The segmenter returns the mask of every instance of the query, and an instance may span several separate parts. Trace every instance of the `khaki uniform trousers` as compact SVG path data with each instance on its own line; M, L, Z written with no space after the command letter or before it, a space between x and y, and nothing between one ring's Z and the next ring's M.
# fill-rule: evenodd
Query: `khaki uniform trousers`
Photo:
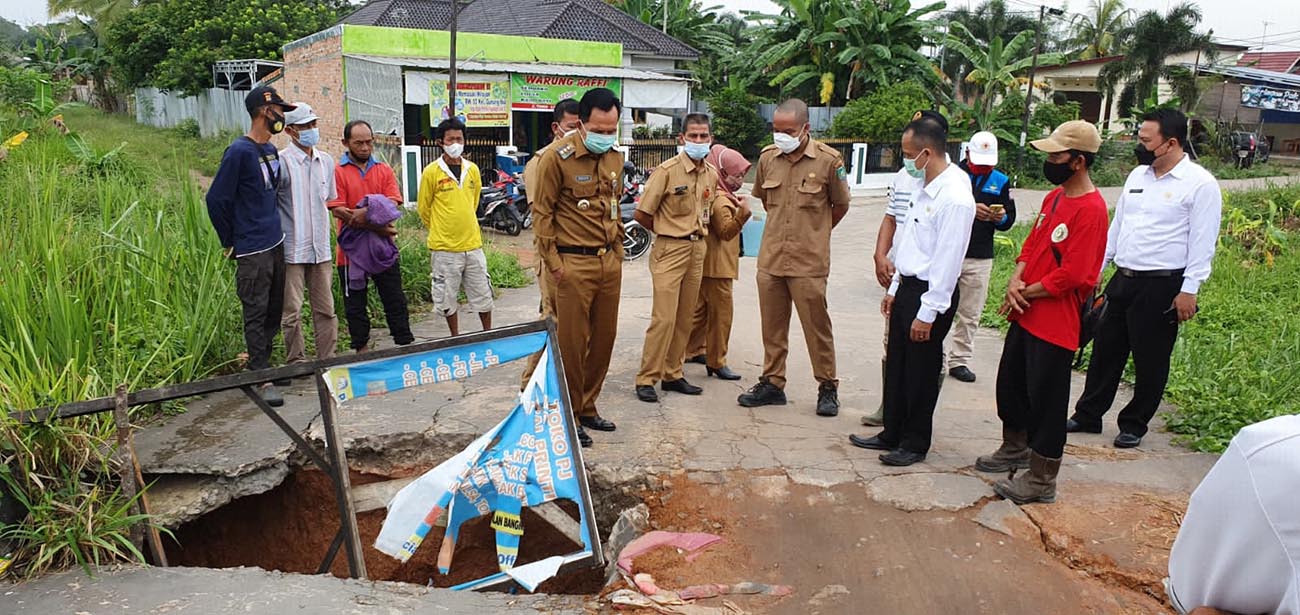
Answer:
M333 357L336 349L338 324L332 287L334 265L332 260L316 264L287 264L285 274L285 288L281 322L286 348L286 364L305 361L305 344L301 318L301 310L304 298L304 289L308 290L316 349L316 358L325 359Z
M577 416L597 416L596 402L607 374L616 337L622 278L622 251L615 249L598 256L560 254L564 277L556 284L553 279L549 283L553 312L556 319L560 354L563 364L570 401Z
M687 346L687 357L706 355L706 364L709 368L718 369L727 365L726 359L729 343L729 338L734 317L733 294L733 279L704 277L701 283L699 297L695 311L691 333Z
M804 334L814 376L818 383L830 382L836 385L836 361L831 322L828 312L826 299L827 277L777 277L759 270L757 280L764 349L763 377L774 386L783 389L787 380L785 366L788 353L789 324L792 304L797 312Z
M987 297L993 263L993 259L964 258L957 286L960 298L957 308L957 319L952 328L951 347L947 357L947 369L964 366L969 368L974 349L974 337L978 327Z
M540 294L539 311L540 321L555 315L553 304L553 296L550 289L554 279L544 265L539 265L536 271L536 277ZM540 361L543 352L539 350L528 358L525 368L521 376L520 385L521 392L525 389Z
M682 363L690 335L701 285L706 244L703 240L691 241L660 236L652 248L649 265L653 282L653 304L650 322L643 347L641 366L635 381L636 386L653 385L659 381L677 380L683 377Z

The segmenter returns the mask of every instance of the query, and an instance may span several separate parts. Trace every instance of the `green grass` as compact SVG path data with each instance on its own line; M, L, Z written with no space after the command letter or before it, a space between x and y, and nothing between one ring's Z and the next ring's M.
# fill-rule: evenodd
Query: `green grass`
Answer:
M1171 362L1171 375L1165 398L1178 408L1166 417L1170 428L1184 444L1201 451L1221 452L1241 427L1275 416L1300 413L1300 380L1291 375L1300 349L1300 251L1300 186L1226 194L1223 228L1211 276L1199 291L1199 315L1181 328ZM1012 241L998 248L982 325L1005 330L1008 323L996 313L1014 266L1014 259L1030 227L1019 225L1003 235ZM1131 364L1125 377L1131 381Z

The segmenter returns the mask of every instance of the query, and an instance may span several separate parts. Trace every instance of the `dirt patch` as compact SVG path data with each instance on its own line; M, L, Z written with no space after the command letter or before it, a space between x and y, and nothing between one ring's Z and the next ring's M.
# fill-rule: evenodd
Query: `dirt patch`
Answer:
M1101 484L1068 483L1062 491L1062 498L1054 505L1032 505L1022 508L1042 530L1044 544L1048 551L1071 567L1107 582L1141 592L1160 600L1165 599L1162 580L1168 573L1168 556L1187 505L1186 496L1170 493L1133 493L1131 489Z
M789 597L731 596L732 602L758 613L820 614L870 612L1039 614L1049 612L1114 614L1170 612L1149 594L1107 584L1078 572L1047 552L1039 539L1015 539L980 527L972 520L978 510L905 512L872 501L860 485L843 485L827 489L792 484L782 476L755 476L736 472L717 485L701 485L676 476L665 489L644 495L651 508L651 524L655 529L712 532L725 538L691 563L671 550L654 551L637 560L635 570L652 573L661 588L678 590L683 584L750 582L793 585L795 593ZM720 606L720 599L710 599L701 604Z
M1134 452L1105 447L1082 445L1067 443L1064 450L1066 454L1072 457L1096 461L1127 461L1139 459L1140 455Z
M180 528L168 546L168 559L173 565L213 567L255 566L270 570L315 574L338 528L334 494L330 478L316 470L303 470L289 476L282 485L264 494L243 498ZM498 571L494 534L487 516L463 524L450 574L440 575L435 565L442 535L435 528L410 561L404 564L372 548L387 513L383 509L358 514L358 524L369 578L448 587L494 574ZM521 514L526 533L520 545L518 565L577 550L581 548L526 509ZM596 593L602 580L598 569L551 580L539 589L553 593ZM329 572L342 578L347 575L346 555L342 549ZM353 473L353 486L390 479L389 477ZM563 500L560 507L577 519L577 504Z

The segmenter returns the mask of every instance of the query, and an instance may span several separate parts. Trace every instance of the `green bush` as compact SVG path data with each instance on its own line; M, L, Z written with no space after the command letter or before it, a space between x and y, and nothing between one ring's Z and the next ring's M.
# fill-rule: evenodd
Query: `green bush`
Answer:
M758 107L763 101L743 88L733 84L707 100L712 116L712 130L717 141L740 152L751 159L757 156L764 139L770 139L771 135L767 123L758 112Z
M192 118L187 118L183 120L172 129L177 136L190 139L201 139L201 130L197 121Z
M932 97L918 82L906 81L880 88L868 96L850 101L844 110L834 118L829 135L835 138L860 138L872 143L894 143L898 141L903 130L918 110L932 108Z
M0 105L15 107L21 107L34 100L42 83L50 85L52 89L51 94L55 100L61 100L66 96L70 86L70 82L63 80L55 81L49 74L30 68L13 68L0 66Z

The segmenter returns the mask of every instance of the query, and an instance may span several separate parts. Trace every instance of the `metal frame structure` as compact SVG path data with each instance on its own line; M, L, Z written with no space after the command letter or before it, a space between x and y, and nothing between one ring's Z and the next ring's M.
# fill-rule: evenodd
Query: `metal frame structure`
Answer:
M365 363L545 331L556 365L562 400L566 409L571 409L562 360L556 349L556 330L553 320L533 322L354 355L307 361L285 366L241 373L127 393L119 386L118 395L11 413L12 418L29 424L114 411L120 430L124 425L127 408L235 389L239 389L291 439L301 453L332 478L341 525L316 573L321 574L329 571L341 547L345 547L351 578L363 578L367 576L357 524L346 455L340 440L336 418L336 404L323 376L329 368ZM301 376L315 376L326 442L324 457L260 397L255 387L264 383ZM584 470L578 472L595 567L604 562L586 474ZM158 564L167 565L156 531L145 536ZM568 436L571 443L578 443L576 423L571 411L564 414ZM580 447L570 446L577 468L585 468ZM138 465L128 439L126 446L135 477L139 477ZM566 562L565 568L584 564L587 557Z
M261 81L259 75L265 68L268 75L284 68L284 62L256 59L247 59L243 60L223 60L212 63L213 88L236 90L251 90Z

